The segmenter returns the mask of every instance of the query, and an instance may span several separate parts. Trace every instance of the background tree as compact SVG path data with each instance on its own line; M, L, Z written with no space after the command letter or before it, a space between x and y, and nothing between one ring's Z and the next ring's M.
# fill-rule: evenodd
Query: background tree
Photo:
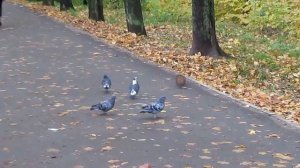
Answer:
M142 10L141 4L140 0L124 0L126 17L127 27L129 32L135 33L138 35L146 35L146 31L144 26Z
M49 5L54 6L54 0L43 0L42 3L43 1L43 5L44 5L51 6Z
M221 49L219 45L216 37L215 24L214 3L214 0L192 0L192 17L193 33L193 37L192 46L190 50L190 54L193 55L199 52L202 54L200 55L219 57L219 56L223 56L227 57L228 55Z
M83 5L87 5L88 4L87 0L83 0Z
M75 9L73 5L72 0L60 0L60 10L62 11L71 9Z
M103 0L89 0L88 4L89 12L89 18L97 21L105 21L103 11Z

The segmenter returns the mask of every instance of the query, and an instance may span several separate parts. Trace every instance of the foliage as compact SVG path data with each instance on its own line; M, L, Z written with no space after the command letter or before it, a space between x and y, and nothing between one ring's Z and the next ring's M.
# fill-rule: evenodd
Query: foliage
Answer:
M186 20L190 20L191 12L191 2L186 0L145 0L144 3L144 10L148 12L148 17L150 23L169 22L181 22Z
M297 35L299 38L300 32L299 33L300 23L300 7L299 3L294 2L286 0L267 0L265 1L251 1L252 7L253 5L253 9L249 14L249 19L251 22L252 26L253 26L260 29L264 31L266 31L266 33L277 34L281 32L279 31L283 31L290 34L291 35Z
M104 0L104 7L111 9L119 9L124 7L124 0Z
M263 1L251 0L216 0L216 13L217 19L222 21L226 20L230 20L243 25L248 25L253 28L261 30L264 33L270 35L275 35L284 33L288 34L292 36L300 37L300 4L293 0L267 0Z
M247 14L250 12L251 8L251 3L248 2L250 1L240 0L215 0L216 16L217 20L229 20L233 21L237 23L244 24L248 24L249 22L249 20L247 18Z

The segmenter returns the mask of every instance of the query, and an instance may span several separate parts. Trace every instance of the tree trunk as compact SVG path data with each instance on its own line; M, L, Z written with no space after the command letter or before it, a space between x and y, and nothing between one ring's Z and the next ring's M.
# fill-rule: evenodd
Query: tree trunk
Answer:
M192 13L193 35L193 39L192 46L190 50L190 54L193 55L200 52L202 54L200 55L218 57L223 56L227 57L228 56L220 47L217 40L215 29L215 25L214 4L214 0L192 0Z
M75 9L72 3L72 0L60 0L60 10L62 11L71 9Z
M89 18L97 21L105 21L103 11L103 0L89 0L88 4L89 12Z
M44 5L51 6L49 5L54 6L54 0L43 0L42 3L43 1L43 5Z
M141 3L140 0L124 0L125 7L126 19L128 31L134 33L138 35L147 35L146 32L144 25L142 11Z
M83 5L87 5L88 4L87 0L83 0Z

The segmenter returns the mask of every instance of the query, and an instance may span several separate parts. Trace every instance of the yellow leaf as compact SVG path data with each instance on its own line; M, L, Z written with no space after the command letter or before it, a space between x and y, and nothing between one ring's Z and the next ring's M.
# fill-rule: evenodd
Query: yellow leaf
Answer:
M256 131L252 129L249 129L249 130L248 134L251 135L255 135L256 133Z
M107 151L111 151L113 148L110 146L104 146L106 147L102 147L101 151L103 152Z
M87 151L91 151L95 148L89 147L85 147L84 150Z
M290 156L290 154L274 153L276 154L273 154L273 157L285 160L293 160L294 158Z

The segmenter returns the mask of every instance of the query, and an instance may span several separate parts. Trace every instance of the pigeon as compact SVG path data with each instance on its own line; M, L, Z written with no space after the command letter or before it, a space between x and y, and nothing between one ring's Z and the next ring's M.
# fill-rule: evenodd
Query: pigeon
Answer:
M155 102L148 105L143 106L141 111L139 112L142 113L147 113L154 114L154 118L156 118L158 113L162 111L163 110L165 106L165 102L166 98L167 97L163 96L161 97Z
M103 101L97 104L91 106L90 110L100 110L104 112L105 113L112 109L114 107L116 96L112 96L111 98Z
M130 84L129 88L129 92L130 98L136 98L134 97L138 94L139 90L139 85L137 79L137 77L134 77L133 81L132 79L132 84Z
M111 82L110 78L106 75L104 75L101 83L103 87L107 92L108 90L111 86Z

